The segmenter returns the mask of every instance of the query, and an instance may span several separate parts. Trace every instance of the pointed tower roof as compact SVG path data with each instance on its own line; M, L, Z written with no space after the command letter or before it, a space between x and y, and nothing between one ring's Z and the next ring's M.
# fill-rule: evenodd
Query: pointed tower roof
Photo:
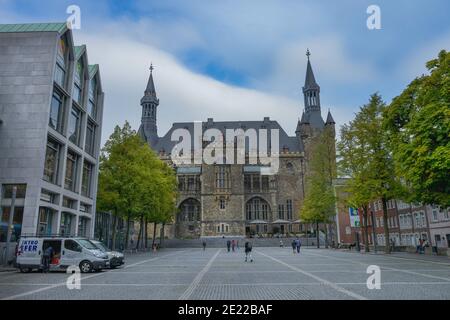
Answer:
M150 74L149 78L145 92L145 95L149 95L155 97L156 97L156 92L153 78L152 73L152 72L154 68L152 64L151 63L150 70Z
M153 65L151 64L150 68L150 73L146 89L145 90L144 95L141 100L141 105L145 103L154 103L159 106L159 100L157 97L152 73L154 69Z
M307 116L304 111L303 111L300 123L306 124L309 123L309 120Z
M328 116L327 114L326 124L335 124L335 122L331 114L330 110L328 110Z
M308 59L307 64L307 68L306 72L305 83L304 88L314 88L318 87L318 84L316 82L312 68L309 57L311 55L309 49L308 49L306 54Z

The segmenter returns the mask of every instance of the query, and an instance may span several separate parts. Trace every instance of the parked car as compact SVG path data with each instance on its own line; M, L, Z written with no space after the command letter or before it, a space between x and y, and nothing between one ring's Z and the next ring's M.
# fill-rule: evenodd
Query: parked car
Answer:
M102 251L89 240L84 238L48 237L22 237L19 241L16 256L16 266L22 272L31 272L34 268L41 271L44 270L43 259L44 252L50 245L53 249L53 254L50 260L49 267L49 271L60 270L64 270L71 266L78 266L81 272L86 273L94 271L99 271L104 268L109 267L109 259L107 254Z
M124 264L124 257L123 253L115 251L113 251L105 246L102 242L95 240L91 240L92 244L93 243L103 252L107 254L110 262L109 267L113 269Z

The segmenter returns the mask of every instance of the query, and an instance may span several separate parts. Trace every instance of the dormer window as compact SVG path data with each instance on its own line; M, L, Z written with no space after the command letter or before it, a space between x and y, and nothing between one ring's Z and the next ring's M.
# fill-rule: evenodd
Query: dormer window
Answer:
M96 117L96 109L97 89L97 83L95 75L90 81L89 88L89 94L88 109L88 113L94 120Z
M82 93L84 81L83 72L83 64L81 58L80 59L76 64L75 75L73 90L73 99L80 105L82 105L82 98L83 94Z
M58 46L57 59L54 79L55 77L55 82L62 87L65 87L66 82L67 66L67 58L68 53L66 41L64 37L59 39Z

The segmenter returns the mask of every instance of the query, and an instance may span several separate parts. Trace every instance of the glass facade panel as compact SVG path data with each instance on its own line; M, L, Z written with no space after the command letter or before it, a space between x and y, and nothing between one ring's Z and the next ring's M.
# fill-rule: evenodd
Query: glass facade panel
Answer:
M43 179L49 182L56 184L58 176L59 158L60 145L52 140L48 140L47 144L45 161L44 166L44 174Z

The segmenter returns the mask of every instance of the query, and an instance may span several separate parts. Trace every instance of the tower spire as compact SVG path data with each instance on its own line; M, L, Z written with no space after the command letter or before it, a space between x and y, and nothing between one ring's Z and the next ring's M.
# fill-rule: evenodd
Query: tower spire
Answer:
M320 87L316 82L311 63L310 59L311 53L308 48L306 52L307 60L307 65L305 79L305 83L303 89L304 99L305 113L305 117L313 127L322 128L324 124L323 120L321 116L320 93Z
M150 74L145 92L145 96L151 96L155 98L156 98L156 92L153 77L152 73L154 69L154 67L152 63L149 69L150 70Z
M141 100L142 111L141 124L145 138L152 148L158 142L157 128L157 108L159 104L159 100L157 97L153 77L153 73L154 67L152 62L149 69L150 73L147 85L145 90L144 95Z

